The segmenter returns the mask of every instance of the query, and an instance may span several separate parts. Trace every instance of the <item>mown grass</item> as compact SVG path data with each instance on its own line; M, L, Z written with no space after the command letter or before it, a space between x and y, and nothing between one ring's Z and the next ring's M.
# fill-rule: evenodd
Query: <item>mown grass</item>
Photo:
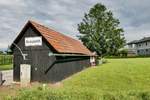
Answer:
M20 91L20 94L17 96L16 97L8 96L4 99L11 100L150 100L150 91L136 91L116 92L96 91L82 90L76 91L79 89L75 90L67 90L63 88L64 89L52 89L48 88L45 90L31 89L30 91L29 89L27 90L25 89Z
M13 56L11 55L0 55L0 70L8 70L12 69L13 66L12 63Z
M102 65L95 68L91 68L87 69L82 72L71 77L71 79L63 80L64 86L75 88L89 88L96 89L104 91L108 91L133 90L146 89L150 89L150 58L133 58L135 59L129 58L131 59L108 59L108 63Z
M13 64L9 64L7 65L0 65L0 71L3 70L9 70L13 68Z
M63 86L58 88L54 88L46 87L46 89L41 86L37 88L28 89L24 89L19 92L19 93L20 94L15 97L7 97L8 100L29 100L27 99L34 100L85 100L150 100L150 58L132 58L128 59L108 59L108 63L95 67L96 68L92 67L85 70L74 75L69 78L62 81Z

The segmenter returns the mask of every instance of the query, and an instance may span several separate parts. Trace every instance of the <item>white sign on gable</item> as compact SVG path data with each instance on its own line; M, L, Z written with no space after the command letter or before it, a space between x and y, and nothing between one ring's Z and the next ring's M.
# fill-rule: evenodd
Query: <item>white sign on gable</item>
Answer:
M25 46L42 46L42 37L25 37Z

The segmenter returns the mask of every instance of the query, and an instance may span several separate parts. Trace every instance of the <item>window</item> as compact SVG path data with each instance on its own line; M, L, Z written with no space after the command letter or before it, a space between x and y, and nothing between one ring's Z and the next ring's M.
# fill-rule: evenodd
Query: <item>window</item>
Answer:
M147 47L147 43L146 41L146 45Z
M139 48L141 45L142 44L139 44Z
M146 49L146 52L148 52L148 49Z
M129 48L132 48L134 46L131 44L130 43Z

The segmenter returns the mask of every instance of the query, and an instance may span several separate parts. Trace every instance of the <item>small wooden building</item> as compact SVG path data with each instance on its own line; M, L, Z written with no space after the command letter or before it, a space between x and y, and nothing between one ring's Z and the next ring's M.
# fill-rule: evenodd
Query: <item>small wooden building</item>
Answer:
M13 72L14 70L13 75L14 81L20 81L20 65L23 64L30 64L31 66L31 81L48 82L56 82L61 80L81 70L90 66L90 57L92 54L81 42L70 37L62 34L37 23L29 20L20 33L14 41L11 46L11 51L12 49L14 57ZM24 60L22 54L26 54L26 58Z

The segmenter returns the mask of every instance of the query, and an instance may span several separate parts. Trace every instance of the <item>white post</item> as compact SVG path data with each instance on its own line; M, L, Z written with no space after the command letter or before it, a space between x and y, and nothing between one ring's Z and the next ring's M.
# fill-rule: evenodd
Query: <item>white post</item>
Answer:
M20 67L20 78L21 86L26 86L30 83L31 77L31 65L27 64L21 64Z

